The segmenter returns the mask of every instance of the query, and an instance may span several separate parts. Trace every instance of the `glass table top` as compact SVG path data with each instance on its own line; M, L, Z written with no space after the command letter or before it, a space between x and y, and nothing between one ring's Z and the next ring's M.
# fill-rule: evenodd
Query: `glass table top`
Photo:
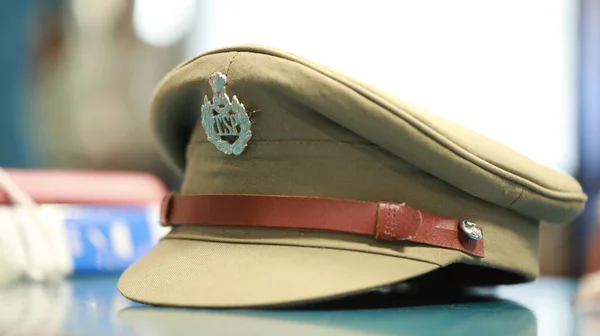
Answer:
M151 307L133 303L122 297L116 288L118 276L76 277L51 285L19 283L0 290L0 335L226 335L480 335L600 335L600 316L578 312L572 304L577 282L561 278L542 278L531 284L499 287L492 291L449 297L430 296L411 297L406 295L374 292L356 298L339 300L325 304L285 310L218 310Z

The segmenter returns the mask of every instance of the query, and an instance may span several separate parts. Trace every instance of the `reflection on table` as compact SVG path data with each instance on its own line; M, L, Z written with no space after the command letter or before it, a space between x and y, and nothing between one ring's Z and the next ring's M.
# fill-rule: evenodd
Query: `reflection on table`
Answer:
M101 277L79 277L53 284L17 284L0 290L0 335L157 335L215 334L224 335L262 335L266 333L292 335L535 335L591 335L600 330L593 314L579 314L573 309L571 300L577 284L570 279L543 278L531 284L497 288L494 292L480 292L476 294L446 295L409 294L379 291L327 303L282 310L223 310L160 308L135 304L122 297L116 289L117 276Z

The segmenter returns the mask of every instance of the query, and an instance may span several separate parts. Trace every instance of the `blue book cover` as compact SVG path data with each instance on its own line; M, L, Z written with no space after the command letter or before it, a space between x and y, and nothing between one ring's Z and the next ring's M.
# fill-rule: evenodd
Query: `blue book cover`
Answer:
M72 266L72 274L95 274L118 273L123 271L136 260L148 252L165 233L166 228L159 226L159 204L144 206L108 206L86 205L44 205L43 217L60 226L64 233L64 242L66 250L66 257L72 259L68 261Z

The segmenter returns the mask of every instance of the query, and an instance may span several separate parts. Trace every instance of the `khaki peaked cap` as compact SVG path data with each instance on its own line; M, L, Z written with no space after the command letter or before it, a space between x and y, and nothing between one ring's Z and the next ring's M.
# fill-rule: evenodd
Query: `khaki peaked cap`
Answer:
M163 154L185 175L180 194L248 194L323 197L373 202L386 201L402 203L437 215L474 221L483 228L486 254L482 259L459 251L405 241L387 242L341 233L256 228L174 225L172 230L156 247L124 273L119 284L120 291L132 300L151 304L208 307L262 306L301 303L347 295L432 274L442 282L452 279L464 285L508 284L529 281L537 276L539 267L538 240L540 222L565 223L574 219L583 209L587 198L577 181L572 177L535 162L499 143L327 67L280 50L261 46L243 45L214 50L200 55L177 67L159 83L153 97L151 125ZM226 92L231 97L236 96L250 115L252 136L241 155L226 155L209 142L199 116L205 97L213 97L209 78L217 71L227 76ZM372 69L385 75L385 64L374 64Z

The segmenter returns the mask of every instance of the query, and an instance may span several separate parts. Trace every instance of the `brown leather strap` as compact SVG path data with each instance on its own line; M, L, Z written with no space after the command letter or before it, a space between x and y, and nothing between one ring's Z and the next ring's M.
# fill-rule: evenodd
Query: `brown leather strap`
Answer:
M402 204L389 202L380 202L376 203L351 200L287 196L241 195L192 195L168 194L163 201L161 209L161 224L165 226L174 225L229 226L331 231L372 236L378 240L393 241L404 240L463 251L479 257L484 257L483 240L472 240L459 229L460 220L447 218L418 210Z

